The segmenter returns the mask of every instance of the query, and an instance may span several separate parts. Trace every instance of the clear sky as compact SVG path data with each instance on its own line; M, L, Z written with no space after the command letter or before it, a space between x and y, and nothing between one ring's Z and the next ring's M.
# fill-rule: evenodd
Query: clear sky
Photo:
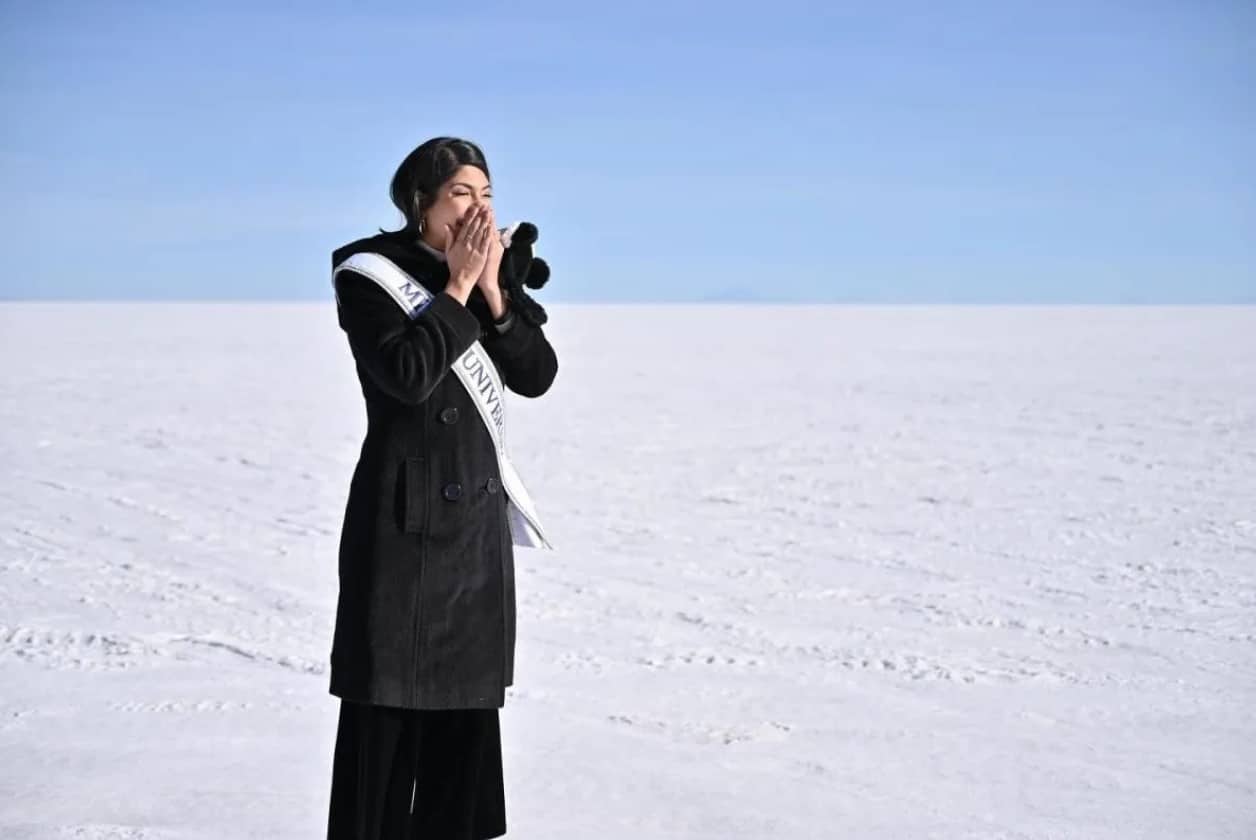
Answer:
M0 217L9 265L0 275L0 298L330 299L330 250L400 220L387 197L388 180L404 155L430 136L457 135L479 142L489 159L499 221L533 220L553 275L541 302L739 299L894 302L1256 302L1256 4L1244 0L775 3L360 3L0 3Z

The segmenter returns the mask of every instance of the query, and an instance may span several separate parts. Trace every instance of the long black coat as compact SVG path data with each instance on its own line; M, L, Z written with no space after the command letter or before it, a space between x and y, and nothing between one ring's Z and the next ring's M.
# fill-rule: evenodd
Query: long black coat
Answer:
M415 709L502 708L507 685L512 685L516 626L513 548L494 445L474 403L450 366L477 339L492 360L506 389L533 398L549 390L557 371L556 354L541 329L516 315L506 333L497 333L485 297L476 288L465 306L443 290L449 277L447 265L401 234L380 234L351 242L333 252L333 267L356 252L373 251L388 257L436 297L413 321L386 291L369 278L346 269L335 281L339 324L347 335L365 400L368 426L349 489L339 549L339 593L331 655L330 694L351 700Z

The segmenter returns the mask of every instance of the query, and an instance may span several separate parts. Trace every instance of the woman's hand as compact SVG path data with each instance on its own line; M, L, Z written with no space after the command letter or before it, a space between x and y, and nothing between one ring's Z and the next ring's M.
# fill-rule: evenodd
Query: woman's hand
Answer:
M480 288L489 306L493 319L500 319L505 311L505 302L499 282L499 272L504 253L504 246L501 240L501 235L496 226L494 213L491 206L488 211L488 225L492 232L488 246L488 251L483 269L476 282Z
M449 283L459 294L454 295L465 303L465 296L477 283L486 266L492 241L500 239L492 225L491 207L481 204L470 207L459 223L457 230L446 224L447 247L445 253L450 275Z

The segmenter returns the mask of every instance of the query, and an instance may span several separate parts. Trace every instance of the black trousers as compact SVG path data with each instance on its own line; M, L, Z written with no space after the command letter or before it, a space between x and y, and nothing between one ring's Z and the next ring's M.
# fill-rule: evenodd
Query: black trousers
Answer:
M498 709L415 710L353 702L342 699L334 751L327 840L478 840L502 836L506 831L502 757Z

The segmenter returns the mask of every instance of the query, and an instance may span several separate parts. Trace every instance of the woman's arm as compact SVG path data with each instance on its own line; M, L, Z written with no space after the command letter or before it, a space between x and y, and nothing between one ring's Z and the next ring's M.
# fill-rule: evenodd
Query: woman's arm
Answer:
M556 353L540 327L532 324L509 309L508 303L506 312L486 333L480 343L503 371L505 384L511 390L525 397L539 397L549 389L556 375L557 369Z
M456 360L480 337L480 324L475 315L456 298L444 291L435 295L413 320L386 291L370 278L348 269L338 273L335 283L339 324L346 333L354 356L381 390L403 403L414 405L425 401Z

